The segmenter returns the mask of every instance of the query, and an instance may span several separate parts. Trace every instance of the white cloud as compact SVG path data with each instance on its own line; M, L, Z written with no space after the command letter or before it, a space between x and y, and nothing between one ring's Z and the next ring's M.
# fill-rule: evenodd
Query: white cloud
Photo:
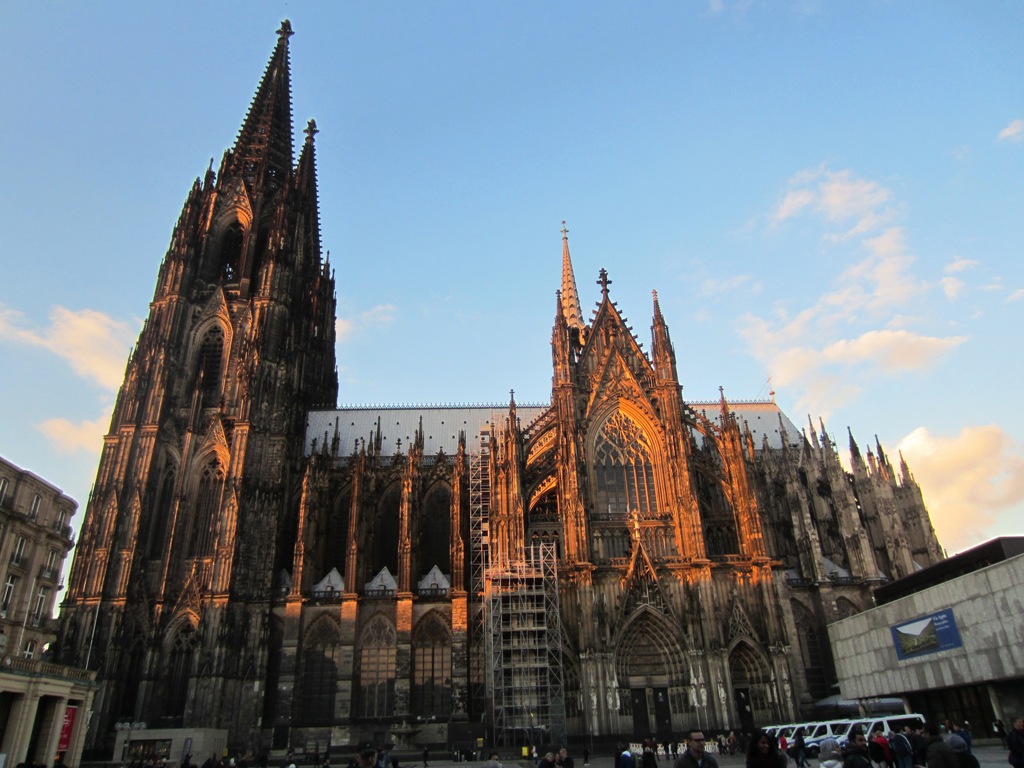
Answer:
M812 212L820 214L830 223L841 228L826 235L828 239L839 240L873 231L885 224L891 217L890 203L892 196L891 191L874 181L858 178L848 169L833 171L823 165L815 169L810 169L799 172L790 179L790 190L776 207L771 216L772 221L777 224L803 213Z
M943 269L944 274L954 274L969 270L978 265L977 261L964 258L960 258L948 263Z
M700 294L704 296L712 296L724 293L732 293L749 286L749 290L756 293L761 290L761 284L748 274L743 274L724 279L708 278L701 281L700 288Z
M948 276L941 279L939 282L944 294L950 299L956 299L960 294L964 286L964 282L960 279L949 277Z
M136 325L115 319L101 312L86 309L78 311L59 306L50 309L49 326L39 329L26 325L23 312L0 307L0 340L44 349L66 361L77 375L93 382L110 391L116 391L121 383L128 353L138 332Z
M368 328L388 326L392 323L398 310L394 304L380 304L346 317L336 316L336 338L338 342L348 341L351 336Z
M1024 119L1017 118L1012 121L998 134L997 141L1009 141L1018 142L1024 140Z
M1007 297L1006 302L1008 303L1017 301L1024 298L1024 288L1020 289L1016 289Z
M950 551L957 551L998 534L1013 531L1022 532L1024 516L1024 449L997 425L967 426L954 436L938 436L921 426L899 441L898 447L923 491L940 543Z
M947 351L966 341L965 337L932 337L901 330L873 330L865 333L854 339L841 339L826 346L822 352L822 358L829 363L847 366L855 366L868 363L886 373L922 370L930 367Z
M110 422L112 405L103 415L92 421L83 421L75 423L63 418L54 418L48 419L36 425L36 429L46 436L51 443L54 451L58 454L68 454L80 451L95 453L97 446L101 445L102 441Z

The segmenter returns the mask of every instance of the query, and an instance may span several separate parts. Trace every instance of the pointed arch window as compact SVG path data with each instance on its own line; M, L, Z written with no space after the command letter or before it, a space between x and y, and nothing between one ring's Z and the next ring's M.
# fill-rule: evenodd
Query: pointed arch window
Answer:
M206 408L217 407L221 390L221 381L223 362L224 332L220 326L215 326L205 334L201 343L198 355L196 368L197 384L201 389L202 407Z
M327 620L320 620L310 630L303 650L301 716L304 723L308 725L328 725L333 723L338 676L338 665L341 655L341 639L335 626Z
M164 475L158 488L151 525L148 533L149 537L147 551L149 558L160 558L163 553L174 495L175 474L173 469L169 469Z
M657 512L657 500L655 490L651 443L637 423L618 411L605 422L597 436L594 459L595 501L597 513L624 517L635 508L642 516L654 516Z
M203 470L198 483L193 508L192 527L188 555L194 557L203 557L212 553L212 541L214 525L219 512L224 483L224 472L219 460L215 458L207 463Z
M185 712L186 703L188 699L189 680L193 674L196 648L197 644L194 627L187 625L174 635L169 654L167 685L166 714L171 718L182 718Z
M451 494L447 486L438 483L429 492L424 500L422 522L420 528L420 544L418 555L420 575L424 575L435 565L444 573L451 573L451 536L450 532L451 514Z
M395 482L385 491L379 504L376 519L373 524L372 558L371 575L375 575L386 566L392 574L398 574L398 552L399 518L401 499L401 485Z
M226 283L233 283L238 281L245 234L243 226L240 222L235 221L225 230L222 241L221 254L222 275Z
M436 614L432 613L419 622L412 638L413 663L412 714L426 716L435 715L445 717L451 713L452 684L451 637L446 625Z
M368 719L376 719L388 717L394 713L395 705L396 662L397 642L395 629L384 619L377 619L366 627L360 644L359 667L360 701L360 715Z

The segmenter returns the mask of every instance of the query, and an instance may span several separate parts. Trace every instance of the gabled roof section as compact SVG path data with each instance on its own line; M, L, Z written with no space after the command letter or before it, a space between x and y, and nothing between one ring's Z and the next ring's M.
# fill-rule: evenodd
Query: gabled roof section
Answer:
M607 348L609 342L616 345L624 360L634 360L637 367L631 369L638 380L647 375L653 378L655 372L651 362L615 305L610 299L608 286L612 283L606 270L601 268L598 283L602 288L602 299L598 306L580 357L581 368L585 370L589 368L587 358L592 358L591 365L599 364L607 355Z
M251 186L278 185L290 174L293 165L293 133L288 40L293 34L290 23L286 18L277 32L279 38L238 136L232 152L231 173L241 175Z

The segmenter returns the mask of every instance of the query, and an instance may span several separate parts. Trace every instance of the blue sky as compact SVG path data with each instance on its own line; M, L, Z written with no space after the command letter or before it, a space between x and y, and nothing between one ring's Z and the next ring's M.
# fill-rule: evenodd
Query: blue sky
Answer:
M1017 2L708 2L279 3L12 3L5 5L6 41L0 52L0 138L4 159L0 205L0 455L60 486L84 507L126 358L149 307L158 267L190 183L232 143L275 42L280 19L290 18L295 127L316 118L322 236L337 272L341 404L502 402L513 387L520 402L547 402L550 390L550 334L560 276L561 222L565 218L585 315L597 304L597 270L609 269L612 297L649 349L653 288L670 325L686 399L767 398L770 378L780 406L798 423L821 419L843 447L848 426L864 450L877 439L893 457L902 450L928 501L941 541L952 553L999 534L1024 534L1024 413L1017 403L1024 376L1018 339L1024 307L1024 45L1024 5Z

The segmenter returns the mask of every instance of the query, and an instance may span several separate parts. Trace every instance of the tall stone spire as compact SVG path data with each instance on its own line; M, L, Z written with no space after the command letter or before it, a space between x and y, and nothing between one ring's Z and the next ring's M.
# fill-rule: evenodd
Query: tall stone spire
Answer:
M581 307L571 261L567 237L568 231L563 220L562 234L563 238L562 273L561 302L563 315L568 326L580 330L585 328Z
M260 187L264 185L279 186L291 171L293 164L293 133L288 40L293 34L290 23L286 18L277 32L279 39L254 97L231 154L231 171L242 176L252 186Z

